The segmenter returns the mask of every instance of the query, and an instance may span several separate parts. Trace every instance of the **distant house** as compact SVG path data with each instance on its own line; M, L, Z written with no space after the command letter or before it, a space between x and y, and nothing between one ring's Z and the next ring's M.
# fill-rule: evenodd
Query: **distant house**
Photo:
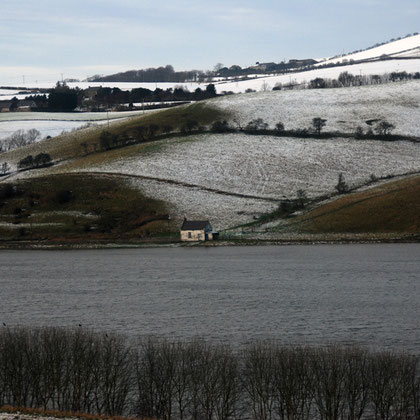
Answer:
M0 112L9 112L12 105L12 101L10 100L0 100Z
M317 63L317 61L313 59L290 59L288 63L294 67L302 67L309 66L313 65Z
M17 104L17 111L29 111L37 107L36 103L34 101L28 100L19 100Z
M12 100L6 100L0 101L0 112L21 111L29 111L32 109L36 108L36 104L34 101L26 100L19 100L16 99Z
M213 240L219 234L216 232L214 232L209 220L202 221L190 220L184 219L184 221L180 232L182 241L202 241Z

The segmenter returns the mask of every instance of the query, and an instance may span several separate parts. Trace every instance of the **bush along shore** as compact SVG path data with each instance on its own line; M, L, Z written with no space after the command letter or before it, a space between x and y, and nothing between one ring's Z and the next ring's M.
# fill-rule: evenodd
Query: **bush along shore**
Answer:
M372 351L356 346L329 345L325 347L303 346L286 346L270 341L259 341L240 346L210 343L200 340L174 342L155 338L144 338L133 340L110 333L100 333L82 328L10 328L4 325L0 331L0 407L5 405L68 412L83 412L90 415L127 416L166 419L321 419L325 420L354 419L420 419L420 386L419 359L417 355L388 351Z

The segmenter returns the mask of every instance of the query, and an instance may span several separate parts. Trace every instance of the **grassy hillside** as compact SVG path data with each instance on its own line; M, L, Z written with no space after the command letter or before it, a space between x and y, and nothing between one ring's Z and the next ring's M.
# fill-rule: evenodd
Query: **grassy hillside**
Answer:
M135 117L131 117L121 121L111 122L109 126L94 127L65 134L9 152L0 155L0 163L7 161L10 165L15 165L19 160L30 154L35 155L42 152L50 154L53 160L63 160L78 157L85 155L87 151L91 152L95 149L100 150L100 135L105 130L109 131L111 134L121 136L130 136L134 138L138 135L139 127L147 127L153 124L161 128L167 126L176 131L183 127L189 121L195 121L200 125L208 125L220 118L226 113L203 102L193 104L172 108Z
M347 195L319 207L295 219L290 226L303 233L323 234L328 233L347 233L364 234L397 233L407 235L420 235L420 176L416 176L392 182L370 189Z
M11 241L46 240L53 242L83 242L108 240L137 240L169 235L174 229L168 221L168 208L163 202L147 198L138 191L129 186L123 178L115 178L104 176L62 174L35 178L0 184L0 242Z

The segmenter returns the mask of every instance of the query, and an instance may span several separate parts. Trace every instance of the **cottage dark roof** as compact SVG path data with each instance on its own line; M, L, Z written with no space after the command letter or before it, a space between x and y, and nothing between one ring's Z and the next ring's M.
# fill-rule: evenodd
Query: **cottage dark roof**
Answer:
M208 224L210 224L209 220L203 221L184 220L181 230L202 230L206 228Z

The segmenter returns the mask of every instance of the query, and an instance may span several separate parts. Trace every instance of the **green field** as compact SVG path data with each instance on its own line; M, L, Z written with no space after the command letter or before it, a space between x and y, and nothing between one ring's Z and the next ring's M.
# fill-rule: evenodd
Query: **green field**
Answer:
M85 242L147 240L152 237L163 237L170 240L175 229L168 219L168 210L165 203L145 197L139 191L132 188L123 179L104 176L82 175L66 175L62 174L22 180L12 183L4 183L0 185L0 242L15 241L25 241L74 242L78 243Z

